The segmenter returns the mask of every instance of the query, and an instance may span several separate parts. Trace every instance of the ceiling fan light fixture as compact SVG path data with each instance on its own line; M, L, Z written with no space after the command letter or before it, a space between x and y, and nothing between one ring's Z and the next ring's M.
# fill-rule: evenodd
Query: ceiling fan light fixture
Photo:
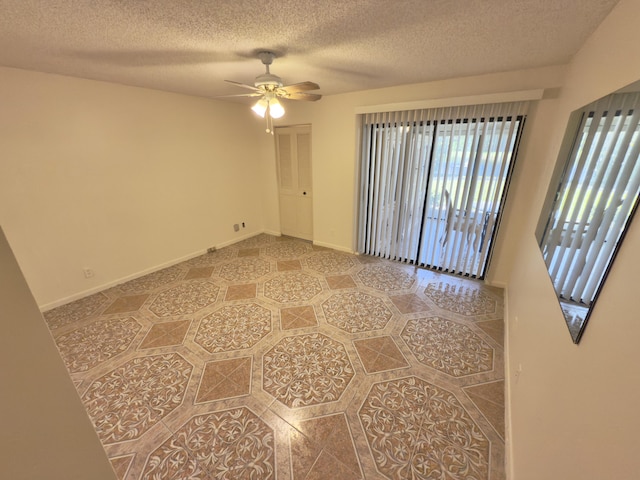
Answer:
M250 93L229 96L237 96L260 97L259 100L250 108L259 116L266 119L267 128L265 132L273 134L273 120L281 118L285 114L285 110L278 97L284 98L288 100L295 100L316 101L320 99L321 95L307 92L311 90L316 90L320 88L317 84L309 81L288 85L283 85L282 79L270 72L270 67L276 55L270 51L260 51L257 56L262 62L265 67L265 73L256 77L254 86L247 84L228 80L224 80L231 84L253 91Z
M269 107L269 100L263 97L254 104L251 109L258 115L263 118L264 118L268 107Z
M285 111L282 105L277 98L273 97L275 98L270 99L269 104L269 113L272 118L280 118L284 115Z

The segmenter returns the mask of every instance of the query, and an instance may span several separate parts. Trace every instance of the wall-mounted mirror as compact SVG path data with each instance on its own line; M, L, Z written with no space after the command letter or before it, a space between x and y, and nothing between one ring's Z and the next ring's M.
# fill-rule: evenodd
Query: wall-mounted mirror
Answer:
M630 223L637 208L640 191L640 81L632 85L596 101L572 113L561 148L558 160L536 230L536 236L573 341L578 344Z

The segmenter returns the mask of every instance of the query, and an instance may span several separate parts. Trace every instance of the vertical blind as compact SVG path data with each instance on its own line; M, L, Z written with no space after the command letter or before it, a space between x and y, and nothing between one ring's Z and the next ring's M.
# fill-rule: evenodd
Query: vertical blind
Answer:
M358 252L424 265L450 272L480 277L484 275L507 186L528 102L505 103L366 114L361 116L362 143L361 148L359 235Z
M593 300L627 222L637 202L640 189L640 94L633 93L612 95L582 110L582 117L568 164L571 168L564 172L554 209L557 213L545 230L541 244L546 246L545 261L561 298L589 306Z

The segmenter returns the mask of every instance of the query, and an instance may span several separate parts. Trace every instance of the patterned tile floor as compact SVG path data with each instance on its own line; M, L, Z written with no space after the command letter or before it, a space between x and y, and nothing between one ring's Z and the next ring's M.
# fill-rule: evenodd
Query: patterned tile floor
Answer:
M351 255L313 246L309 242L263 234L47 312L46 320L119 479L386 479L504 480L503 292L476 282L369 257Z

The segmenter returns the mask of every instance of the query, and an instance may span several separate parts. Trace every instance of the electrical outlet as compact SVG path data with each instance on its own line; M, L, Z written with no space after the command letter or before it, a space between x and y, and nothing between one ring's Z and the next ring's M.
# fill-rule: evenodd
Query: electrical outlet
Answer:
M234 231L237 232L239 231L239 224L234 224L233 227Z
M83 271L84 277L88 279L91 278L95 277L95 273L92 269L88 268L84 268Z
M245 222L242 222L242 228L245 228Z

